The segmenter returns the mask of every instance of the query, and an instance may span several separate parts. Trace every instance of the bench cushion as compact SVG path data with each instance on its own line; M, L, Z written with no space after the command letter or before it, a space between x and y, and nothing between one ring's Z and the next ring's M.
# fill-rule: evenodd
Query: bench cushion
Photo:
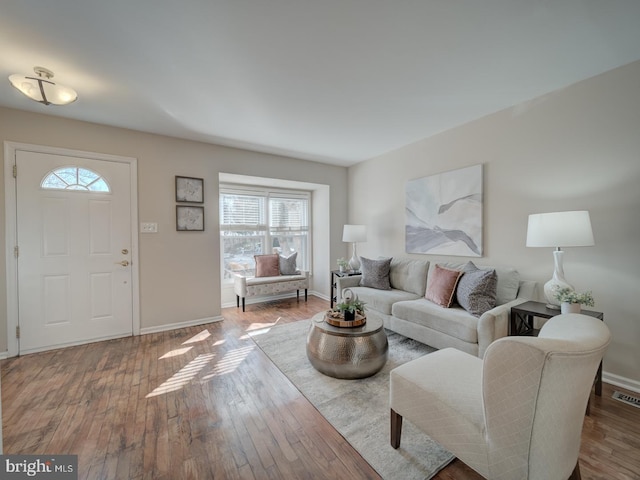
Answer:
M299 272L294 275L280 275L264 277L245 277L237 275L234 282L234 291L236 295L243 298L251 296L277 294L290 291L308 289L309 283L308 272Z
M265 285L275 283L283 283L306 279L305 275L301 274L296 274L294 275L279 275L275 276L255 277L247 277L246 282L247 286Z

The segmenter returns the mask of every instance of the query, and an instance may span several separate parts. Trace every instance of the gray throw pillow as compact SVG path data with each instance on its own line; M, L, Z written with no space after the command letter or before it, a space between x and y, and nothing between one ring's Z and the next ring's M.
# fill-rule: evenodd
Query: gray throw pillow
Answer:
M458 283L456 294L456 301L467 311L477 317L496 306L497 275L495 270L482 270L477 268L470 260L463 269L464 273Z
M281 275L293 275L297 273L296 263L297 261L297 252L293 252L290 256L286 257L281 255L279 257L279 267Z
M387 290L391 289L389 277L391 258L376 260L368 259L360 256L362 276L360 282L360 286L370 287L376 289Z

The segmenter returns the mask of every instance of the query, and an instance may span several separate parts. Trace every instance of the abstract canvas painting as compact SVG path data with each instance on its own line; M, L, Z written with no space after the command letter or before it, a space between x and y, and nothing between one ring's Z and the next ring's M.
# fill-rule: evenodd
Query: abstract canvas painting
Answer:
M406 215L405 240L407 253L467 256L482 257L482 214L483 208L482 165L473 166L408 181L406 185Z

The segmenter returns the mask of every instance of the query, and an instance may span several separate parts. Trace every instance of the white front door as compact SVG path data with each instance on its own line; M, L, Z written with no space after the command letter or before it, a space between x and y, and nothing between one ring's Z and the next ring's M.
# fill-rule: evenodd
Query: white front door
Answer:
M15 159L18 173L16 186L18 302L19 352L26 353L133 334L132 293L132 232L131 165L126 163L38 152L17 150Z

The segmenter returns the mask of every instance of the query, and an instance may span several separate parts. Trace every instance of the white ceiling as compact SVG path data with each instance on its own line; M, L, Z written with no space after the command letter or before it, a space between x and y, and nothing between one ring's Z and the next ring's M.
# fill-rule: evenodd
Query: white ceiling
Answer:
M334 164L351 165L491 113L507 108L614 68L640 59L640 1L634 0L204 0L0 0L0 102L2 106ZM54 70L56 80L77 90L80 98L68 107L43 106L21 95L6 79L11 73L31 73L36 65Z

